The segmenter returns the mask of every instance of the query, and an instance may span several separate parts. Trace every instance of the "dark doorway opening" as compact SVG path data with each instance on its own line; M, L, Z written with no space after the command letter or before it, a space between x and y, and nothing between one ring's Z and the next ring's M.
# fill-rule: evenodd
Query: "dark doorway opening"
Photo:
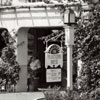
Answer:
M43 88L47 88L49 84L46 83L46 79L45 66L45 54L46 44L43 42L44 41L38 38L49 35L52 33L52 30L63 30L63 27L42 27L38 28L30 28L28 34L28 60L31 56L35 55L33 56L38 56L39 59L41 63L41 73L39 83L38 89L39 87Z

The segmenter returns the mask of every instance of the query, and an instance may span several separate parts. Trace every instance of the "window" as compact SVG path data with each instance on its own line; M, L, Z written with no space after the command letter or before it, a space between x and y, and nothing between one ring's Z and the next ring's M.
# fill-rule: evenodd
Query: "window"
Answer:
M44 0L28 0L28 2L42 2Z

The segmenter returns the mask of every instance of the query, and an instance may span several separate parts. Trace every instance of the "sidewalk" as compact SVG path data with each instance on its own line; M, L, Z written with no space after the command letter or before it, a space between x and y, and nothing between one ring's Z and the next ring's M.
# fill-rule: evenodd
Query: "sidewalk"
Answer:
M44 98L45 97L43 93L41 92L22 92L18 93L3 93L5 94L1 93L0 96L0 100L36 100L36 98Z

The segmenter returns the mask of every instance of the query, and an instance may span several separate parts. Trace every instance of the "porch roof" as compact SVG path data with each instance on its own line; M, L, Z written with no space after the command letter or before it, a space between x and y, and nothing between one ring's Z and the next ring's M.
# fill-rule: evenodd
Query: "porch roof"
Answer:
M9 30L7 31L12 31L14 29L18 29L22 27L44 27L59 26L63 26L63 15L57 8L52 6L53 7L47 7L45 6L44 8L44 5L40 7L35 6L37 7L30 5L31 6L27 5L25 7L25 5L23 6L6 6L0 7L1 11L0 9L0 27L6 28Z
M18 29L22 27L51 27L56 26L56 27L60 26L64 26L63 19L63 14L59 9L59 7L62 7L77 6L78 3L70 4L59 3L57 4L47 4L42 2L40 3L26 3L16 4L12 6L0 6L0 27L6 28L9 30L7 31L12 31L14 29Z

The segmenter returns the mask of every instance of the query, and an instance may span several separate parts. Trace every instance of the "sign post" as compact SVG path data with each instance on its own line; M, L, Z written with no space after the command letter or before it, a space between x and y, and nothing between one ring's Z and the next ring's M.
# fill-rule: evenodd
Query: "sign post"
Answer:
M72 64L72 50L74 43L74 28L71 26L66 26L65 29L65 43L67 47L67 88L71 89L72 91L73 87L73 77Z
M72 74L73 76L72 67L72 48L74 44L74 27L71 25L75 25L75 15L74 11L70 8L66 8L65 12L64 13L64 18L65 32L65 44L67 47L67 88L71 90L73 89L73 79L71 78L73 78Z

